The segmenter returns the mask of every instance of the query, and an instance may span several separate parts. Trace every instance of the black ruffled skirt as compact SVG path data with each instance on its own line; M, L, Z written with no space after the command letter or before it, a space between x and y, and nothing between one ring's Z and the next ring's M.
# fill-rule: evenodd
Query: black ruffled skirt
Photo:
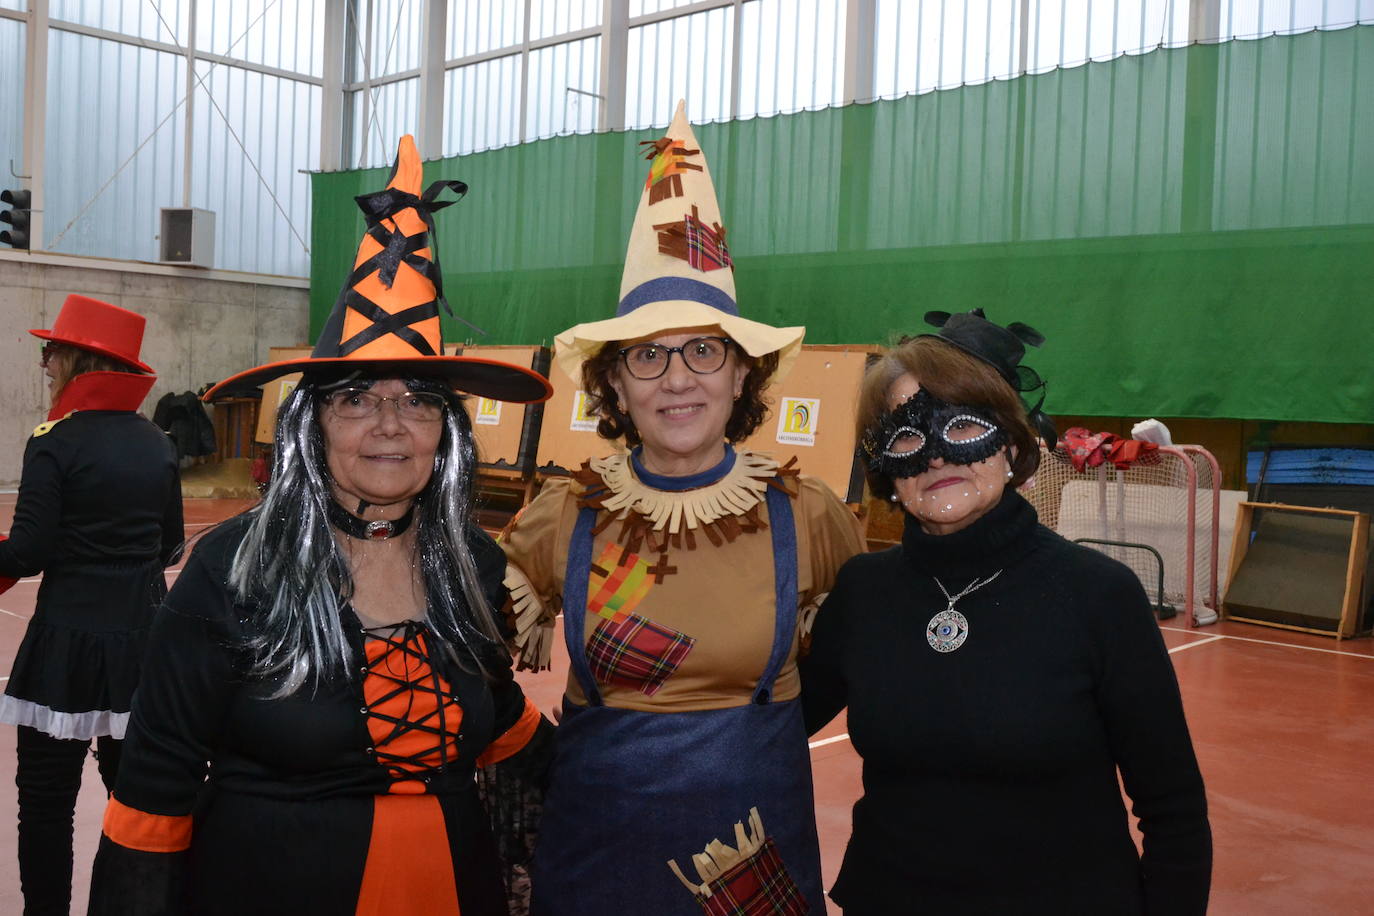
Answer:
M157 559L147 561L69 566L47 570L39 589L36 609L18 651L4 697L0 697L0 722L30 726L58 738L87 739L107 735L122 739L127 722L133 693L138 681L145 642L155 613L167 592L162 563Z

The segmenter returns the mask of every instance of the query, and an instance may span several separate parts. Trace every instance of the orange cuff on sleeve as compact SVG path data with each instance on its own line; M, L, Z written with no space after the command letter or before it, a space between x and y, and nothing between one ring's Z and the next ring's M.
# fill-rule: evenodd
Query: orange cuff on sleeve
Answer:
M112 796L107 805L102 826L104 835L120 846L146 852L169 853L182 851L190 847L192 831L192 815L175 816L150 814L124 805Z
M539 711L527 697L524 709L521 716L512 727L490 744L478 758L477 765L483 767L498 763L516 754L526 746L533 736L542 718Z

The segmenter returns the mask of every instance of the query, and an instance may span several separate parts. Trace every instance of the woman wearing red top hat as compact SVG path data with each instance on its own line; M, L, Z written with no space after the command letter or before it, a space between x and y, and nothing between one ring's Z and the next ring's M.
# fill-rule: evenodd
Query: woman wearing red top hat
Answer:
M0 721L18 726L19 865L26 914L68 913L73 862L72 822L85 756L94 739L101 779L112 788L148 626L166 590L162 572L183 539L182 510L176 455L165 434L136 411L157 378L139 356L145 320L134 312L74 294L66 300L53 328L30 331L44 340L41 363L49 380L51 410L27 443L13 525L7 540L0 541L0 575L12 581L43 573L36 606L0 702Z

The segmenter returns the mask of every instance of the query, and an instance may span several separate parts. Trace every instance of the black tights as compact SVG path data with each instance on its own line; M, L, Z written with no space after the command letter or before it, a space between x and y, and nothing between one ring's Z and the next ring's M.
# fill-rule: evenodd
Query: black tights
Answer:
M16 776L19 815L18 848L20 879L25 902L23 916L65 916L69 913L73 865L73 817L86 755L91 740L58 739L31 727L19 726L17 739L18 765ZM95 739L99 774L108 792L112 789L119 762L121 742L108 736Z

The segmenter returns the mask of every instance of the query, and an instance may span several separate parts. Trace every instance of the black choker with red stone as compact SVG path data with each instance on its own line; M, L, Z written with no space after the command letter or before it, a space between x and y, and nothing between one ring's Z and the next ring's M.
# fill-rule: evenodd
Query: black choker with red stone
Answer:
M395 520L365 520L349 513L331 499L327 505L327 512L330 522L337 528L352 538L363 540L380 540L396 537L408 529L414 518L415 507L413 503L403 516Z

